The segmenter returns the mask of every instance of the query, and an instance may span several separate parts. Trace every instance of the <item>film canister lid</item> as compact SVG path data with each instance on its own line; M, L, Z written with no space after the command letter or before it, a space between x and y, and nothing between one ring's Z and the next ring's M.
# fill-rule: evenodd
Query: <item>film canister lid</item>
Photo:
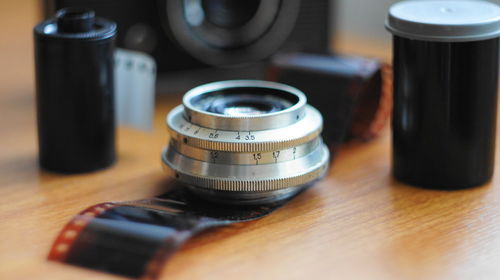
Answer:
M114 37L117 31L116 23L102 18L96 17L94 11L82 8L66 8L57 11L55 18L47 20L37 25L34 30L36 35L43 38L48 39L77 40L105 40Z
M500 36L500 7L496 4L484 1L478 1L464 0L458 1L448 0L438 1L405 1L397 3L391 6L385 25L388 30L395 35L407 38L428 41L455 42L474 41L495 38Z

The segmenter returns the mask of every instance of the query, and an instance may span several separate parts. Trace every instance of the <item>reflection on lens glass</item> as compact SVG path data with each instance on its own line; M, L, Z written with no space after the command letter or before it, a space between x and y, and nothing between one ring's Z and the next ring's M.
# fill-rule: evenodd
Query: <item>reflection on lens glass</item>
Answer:
M293 105L289 101L275 96L259 96L243 94L238 94L234 95L221 95L212 97L204 102L204 110L213 113L232 116L240 116L259 115L278 112L286 109Z
M281 104L274 102L267 102L263 100L262 101L256 100L249 100L245 98L240 97L240 99L232 102L231 101L220 105L221 108L218 110L222 110L222 114L227 115L236 116L255 115L259 115L273 112L282 110L284 106L280 106Z
M298 103L299 99L297 96L284 91L262 88L232 88L216 91L209 91L203 94L198 95L190 100L190 104L194 107L202 111L221 115L232 116L254 116L274 113L282 111L292 107Z
M202 6L208 21L217 26L228 29L241 27L253 18L260 4L261 0L246 0L242 1L230 0L202 0Z
M229 107L231 108L226 108L223 113L226 115L235 116L258 115L263 114L266 112L256 109L258 108L252 107Z
M184 15L187 22L192 26L198 26L202 24L205 18L205 15L203 10L199 2L199 0L185 0L184 5L185 3Z

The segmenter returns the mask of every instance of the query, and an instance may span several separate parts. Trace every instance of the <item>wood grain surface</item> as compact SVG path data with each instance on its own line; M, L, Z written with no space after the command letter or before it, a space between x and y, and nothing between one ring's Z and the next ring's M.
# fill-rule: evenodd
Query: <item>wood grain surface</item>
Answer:
M162 279L500 279L500 183L496 176L490 184L472 189L459 191L437 191L420 189L394 182L390 174L390 135L388 129L380 139L367 143L349 143L339 153L327 178L280 210L258 221L212 230L197 237L176 253L162 272ZM114 166L103 171L83 175L65 176L44 172L38 169L34 98L33 56L31 29L38 20L36 1L0 1L0 134L0 279L121 279L115 276L47 261L46 257L51 244L59 231L72 216L89 205L101 202L139 199L161 194L170 182L161 171L160 154L168 139L163 120L168 110L181 101L179 96L162 96L158 102L154 129L151 134L123 128L118 131L118 161ZM380 57L387 57L389 49L379 49ZM350 50L344 41L342 50Z

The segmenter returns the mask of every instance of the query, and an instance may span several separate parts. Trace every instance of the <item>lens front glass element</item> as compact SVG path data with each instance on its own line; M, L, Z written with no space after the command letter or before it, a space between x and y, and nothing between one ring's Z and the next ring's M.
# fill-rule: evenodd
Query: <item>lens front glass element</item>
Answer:
M282 111L288 109L298 102L298 98L294 95L286 94L280 91L260 88L248 89L237 88L239 89L228 89L210 92L199 96L193 99L191 103L194 107L200 110L211 113L229 116L252 116L263 115Z

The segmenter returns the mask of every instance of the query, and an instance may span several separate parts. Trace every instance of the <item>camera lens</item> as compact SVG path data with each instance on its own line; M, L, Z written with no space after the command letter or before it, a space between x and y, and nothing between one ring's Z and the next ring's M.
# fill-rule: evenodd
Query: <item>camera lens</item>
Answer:
M217 26L224 28L239 28L251 20L257 11L261 1L259 0L247 0L243 1L225 0L202 0L202 7L209 22L210 22Z
M260 81L241 80L211 83L197 87L187 92L183 99L183 103L171 111L167 118L167 124L171 137L169 145L162 157L165 170L185 184L188 189L206 199L231 204L257 204L271 202L288 198L321 177L325 172L328 165L329 153L320 136L322 125L322 118L319 112L307 104L305 95L297 89L282 84Z
M265 90L253 90L253 93L246 92L242 89L235 88L222 91L216 91L205 94L196 98L191 102L195 107L216 114L237 116L254 115L259 115L282 111L292 106L292 102L281 97L273 95Z
M162 20L170 37L184 50L199 61L209 65L226 66L258 61L268 57L277 51L287 40L296 26L301 6L301 0L247 0L243 1L229 0L165 0L160 1L164 16Z

